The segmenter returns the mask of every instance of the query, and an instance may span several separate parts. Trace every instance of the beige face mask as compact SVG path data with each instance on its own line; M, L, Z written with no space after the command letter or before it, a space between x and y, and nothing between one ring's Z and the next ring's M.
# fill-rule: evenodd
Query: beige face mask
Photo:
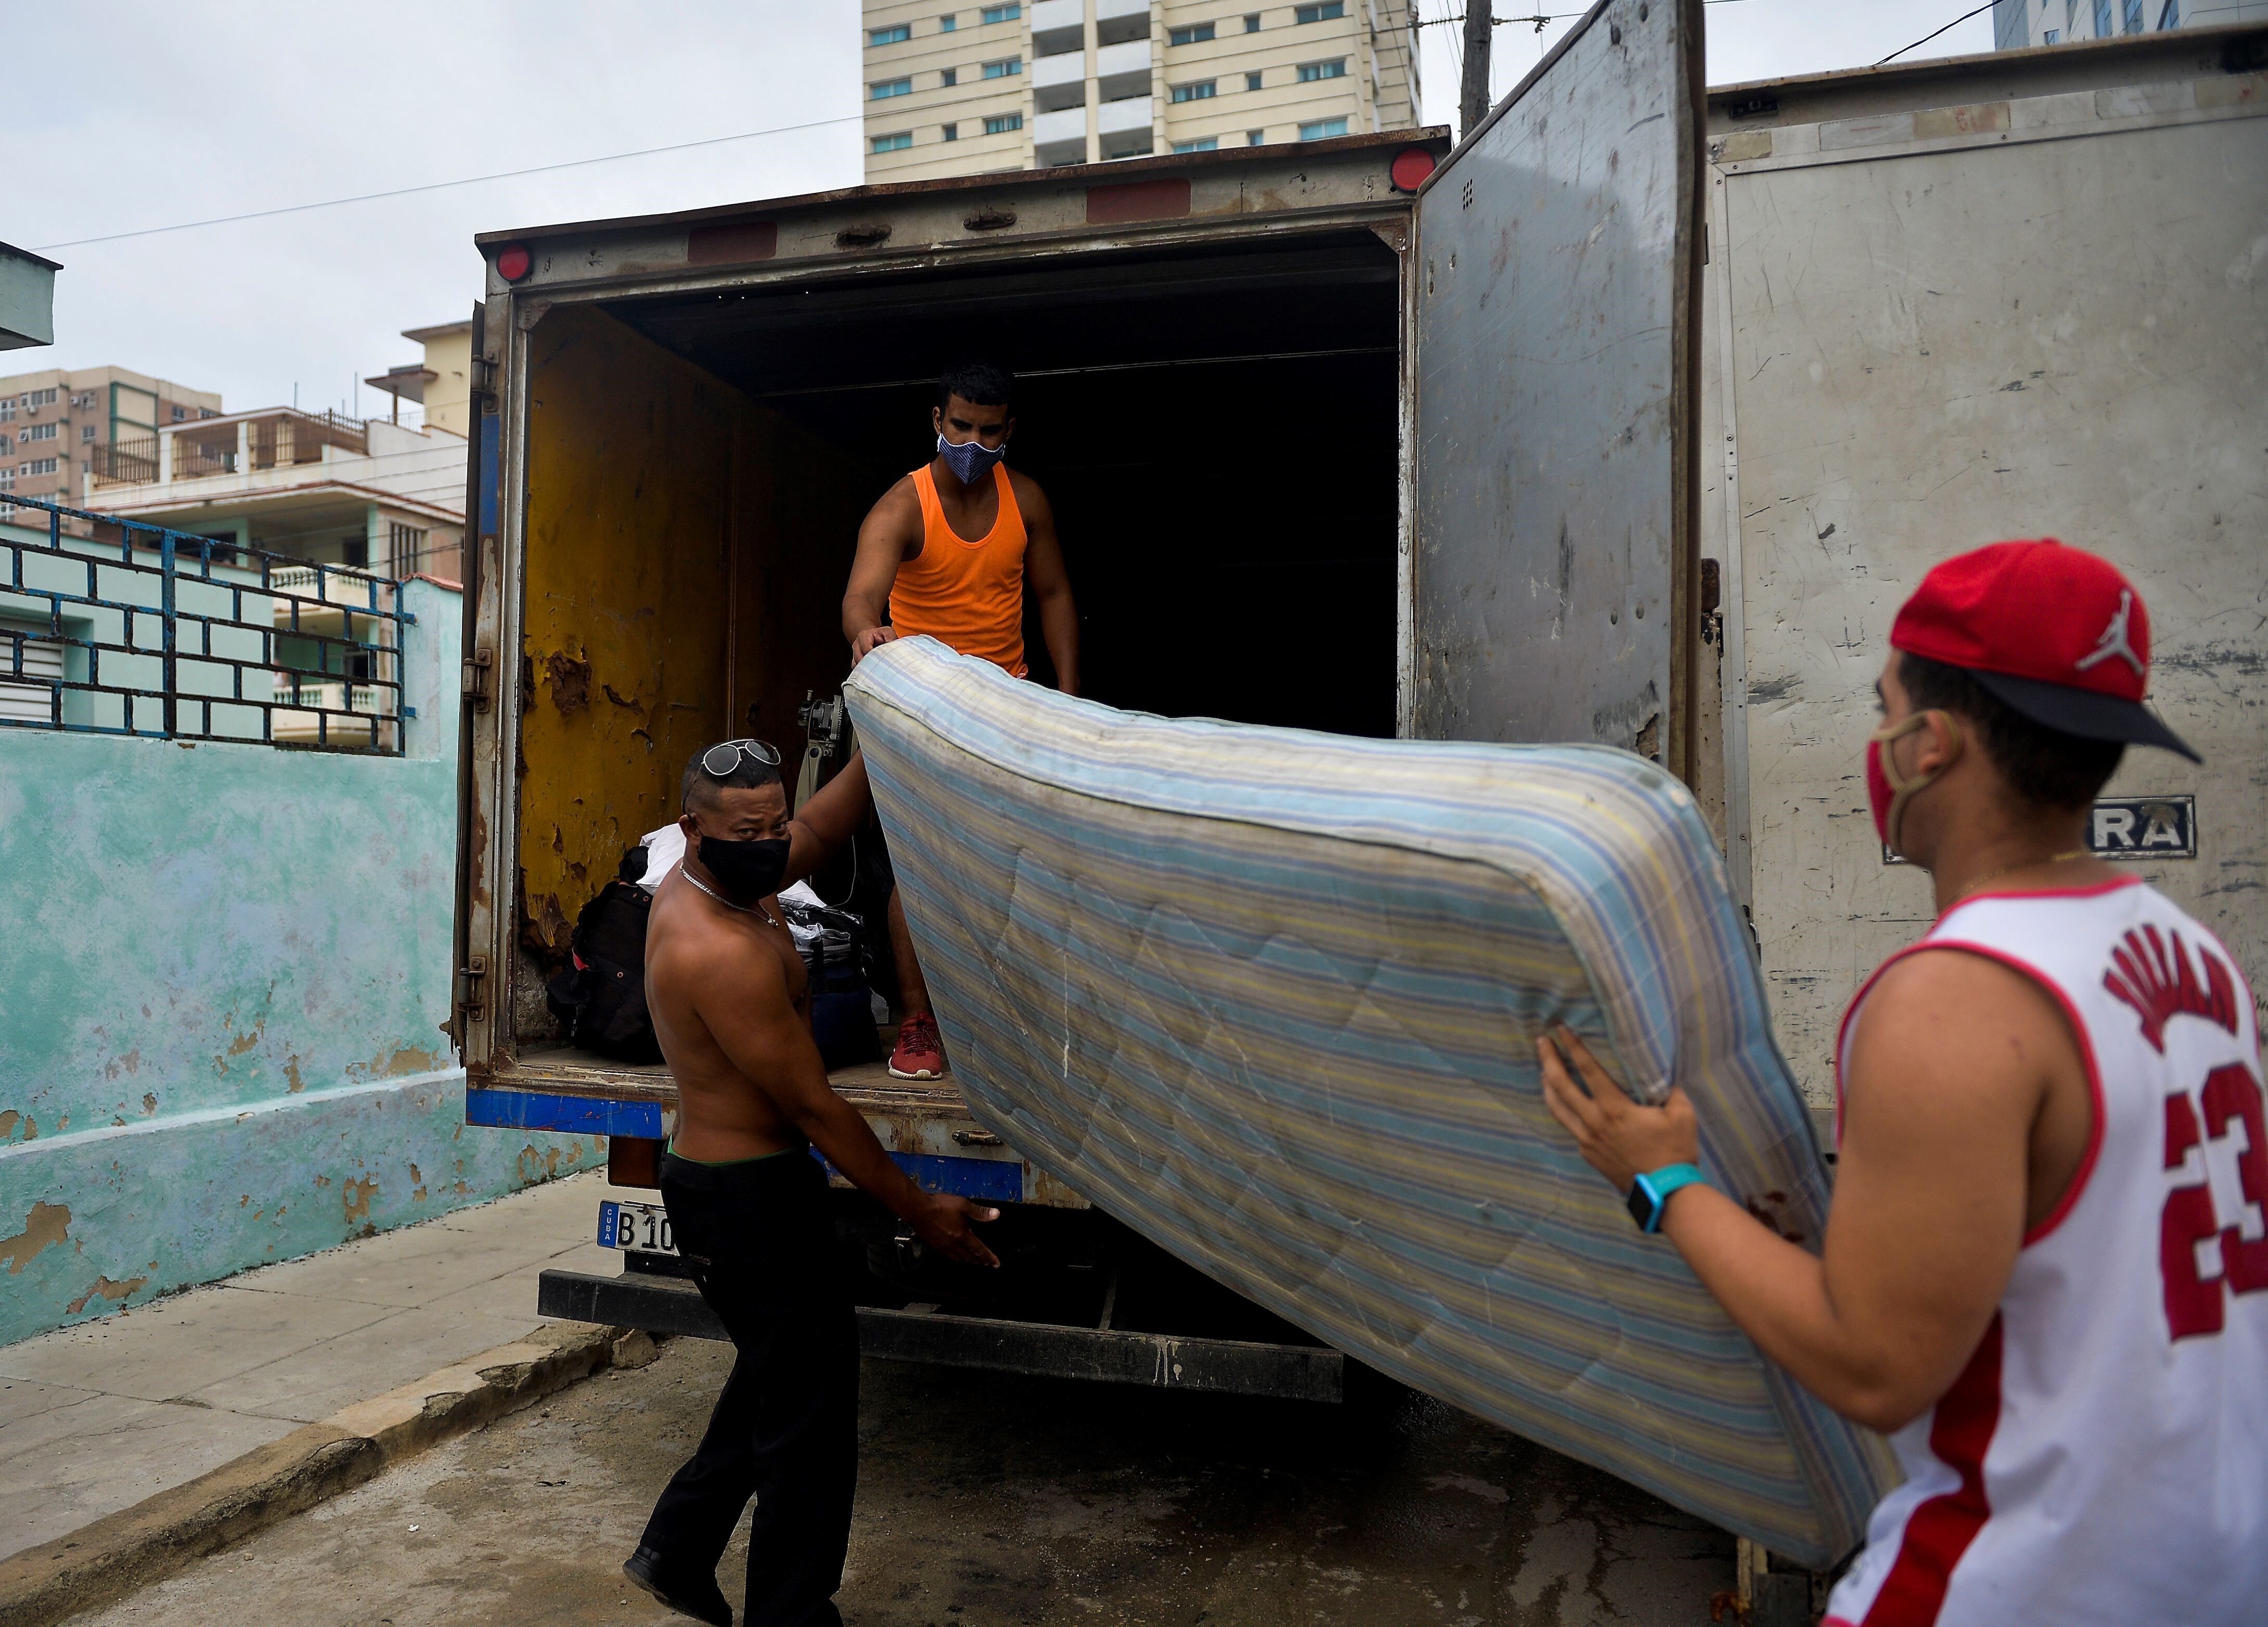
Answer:
M1949 714L1934 710L1919 712L1874 732L1868 738L1867 779L1870 809L1881 842L1896 857L1905 858L1898 841L1903 813L1911 797L1933 783L1958 761L1964 746L1959 725ZM1926 726L1932 717L1941 718L1948 735L1949 753L1944 764L1932 772L1900 778L1889 748L1893 742Z

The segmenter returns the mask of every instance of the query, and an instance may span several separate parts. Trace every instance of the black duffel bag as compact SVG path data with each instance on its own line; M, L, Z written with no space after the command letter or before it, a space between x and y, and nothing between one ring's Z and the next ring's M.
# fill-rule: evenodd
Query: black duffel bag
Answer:
M571 966L546 983L547 1000L569 1042L621 1062L653 1063L662 1060L644 991L643 971L652 895L633 880L611 880L580 912L571 939ZM632 854L642 870L644 855L641 848Z

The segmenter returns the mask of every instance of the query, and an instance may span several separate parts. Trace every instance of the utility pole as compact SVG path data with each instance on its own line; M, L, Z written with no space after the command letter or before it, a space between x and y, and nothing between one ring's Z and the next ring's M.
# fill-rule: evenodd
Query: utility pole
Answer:
M1463 26L1463 72L1461 91L1461 136L1469 136L1486 116L1491 105L1490 85L1491 39L1493 25L1492 0L1468 0Z

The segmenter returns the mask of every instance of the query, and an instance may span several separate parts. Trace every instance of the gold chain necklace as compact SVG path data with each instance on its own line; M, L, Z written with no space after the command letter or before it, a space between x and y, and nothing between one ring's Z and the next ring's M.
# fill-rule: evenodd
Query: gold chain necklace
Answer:
M2020 870L2040 865L2058 865L2091 856L2088 849L2083 848L2056 853L2044 859L2029 859L2004 865L1970 880L1961 890L1958 897L1964 900L1990 882Z

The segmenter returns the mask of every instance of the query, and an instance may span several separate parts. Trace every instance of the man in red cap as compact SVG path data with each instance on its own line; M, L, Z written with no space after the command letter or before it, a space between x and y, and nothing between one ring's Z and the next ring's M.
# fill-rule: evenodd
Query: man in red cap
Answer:
M2196 755L2145 705L2150 629L2141 598L2110 563L2050 541L2000 542L1939 564L1895 619L1866 771L1876 829L1886 847L1931 873L1940 915L1929 933L1880 968L1852 1001L1837 1042L1839 1169L1821 1255L1788 1242L1706 1182L1690 1103L1675 1090L1661 1108L1635 1105L1569 1032L1538 1048L1545 1099L1589 1162L1628 1194L1634 1218L1668 1239L1758 1348L1838 1412L1890 1434L1908 1478L1874 1510L1865 1546L1834 1591L1827 1621L1845 1625L2268 1622L2268 1141L2254 1004L2242 975L2216 938L2152 887L2093 858L2083 836L2091 803L2131 743Z

